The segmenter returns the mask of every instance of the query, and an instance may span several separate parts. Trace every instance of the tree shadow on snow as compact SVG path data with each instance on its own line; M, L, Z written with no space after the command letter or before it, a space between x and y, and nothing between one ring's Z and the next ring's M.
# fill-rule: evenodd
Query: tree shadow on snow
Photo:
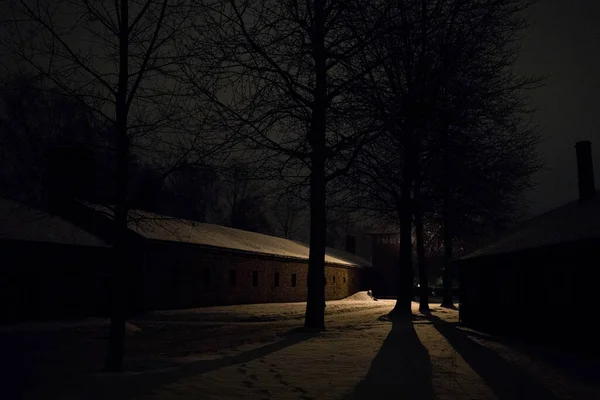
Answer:
M182 379L205 373L229 366L246 363L302 342L316 336L317 332L301 331L290 331L280 340L240 354L212 360L200 360L177 366L154 371L150 371L140 374L131 374L98 375L90 381L82 383L88 387L84 390L92 397L85 397L92 399L102 399L106 398L115 399L129 399L138 395L151 393L161 387L178 381Z
M493 350L479 344L469 338L466 333L457 329L456 323L449 323L432 314L427 316L436 329L475 372L482 378L485 383L495 394L499 399L556 399L557 397L548 389L534 381L533 377L504 359Z
M597 371L600 370L600 355L588 351L584 351L567 347L563 347L560 343L545 342L543 337L532 337L513 335L496 335L494 332L490 333L467 329L458 326L458 329L468 337L472 337L504 346L523 354L535 361L552 367L567 375L570 379L592 387L600 388L600 383L597 378Z
M366 377L355 388L350 398L358 400L366 399L419 399L428 400L434 398L432 383L432 369L427 349L422 345L413 326L412 316L394 317L391 331L373 361Z

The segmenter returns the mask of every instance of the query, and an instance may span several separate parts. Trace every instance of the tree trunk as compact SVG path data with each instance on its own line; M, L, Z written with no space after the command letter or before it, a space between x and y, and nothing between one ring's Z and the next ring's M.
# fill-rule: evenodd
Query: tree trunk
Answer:
M425 255L423 220L423 216L419 206L417 203L415 213L415 221L418 265L419 275L420 292L419 311L423 313L425 312L429 312L428 300L428 273ZM417 187L415 194L418 191Z
M324 40L325 32L325 12L322 0L314 0L314 34L312 39L313 49L313 58L315 62L315 90L309 139L312 151L311 156L310 199L310 244L308 274L308 289L305 319L305 327L309 329L324 329L325 291L325 278L324 273L326 236L326 226L325 161L326 141L325 143L327 97L325 44Z
M401 191L400 207L399 212L400 232L399 277L397 301L391 313L402 315L408 315L412 314L413 282L412 238L412 206L411 191L413 182L412 175L412 166L410 157L405 157L404 173L402 177L403 181ZM405 147L405 154L409 156L410 152L408 147Z
M305 320L305 327L311 329L324 329L325 289L324 263L325 259L325 223L326 219L325 210L325 194L324 173L314 169L315 161L313 159L313 170L310 183L311 187L310 200L311 211L309 265L308 266L308 287L307 302Z
M413 277L412 252L412 245L411 241L412 231L412 213L405 200L404 205L400 211L400 233L399 276L397 301L391 313L399 315L410 315L412 311L411 307L412 303Z
M115 240L113 250L114 258L112 284L112 299L111 320L108 349L104 368L109 371L121 371L123 364L126 314L127 316L127 283L129 264L127 236L127 200L129 153L129 140L127 132L127 102L128 80L128 4L127 0L121 0L121 14L119 40L119 78L116 99L116 126L117 142L116 147L117 157L116 180L115 223Z

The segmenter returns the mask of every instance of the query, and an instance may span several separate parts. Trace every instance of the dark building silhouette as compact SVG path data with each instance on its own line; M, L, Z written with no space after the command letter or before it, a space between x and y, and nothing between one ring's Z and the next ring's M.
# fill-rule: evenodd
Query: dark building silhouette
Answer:
M460 321L473 327L525 334L536 334L538 338L558 339L573 344L593 345L598 348L593 326L593 314L590 309L597 301L600 252L600 196L595 195L590 142L578 142L576 146L580 199L523 222L507 232L497 241L457 261L460 275ZM578 322L584 325L574 327Z
M381 298L392 297L396 297L398 293L399 263L400 235L396 233L372 233L372 267L370 279L373 296Z
M130 213L129 236L131 252L128 265L128 293L131 312L153 309L171 309L215 305L251 303L305 301L307 292L308 246L299 242L221 226L174 218L133 209ZM36 318L106 314L108 310L110 279L113 268L123 268L111 260L112 212L109 207L75 202L68 209L68 215L58 217L8 200L0 199L0 253L4 256L0 268L0 322ZM370 262L347 252L326 248L326 300L342 299L364 288L365 272L370 266Z
M108 286L105 280L110 263L110 244L101 238L82 229L64 219L9 200L0 199L0 322L56 316L66 317L70 316L99 314L106 311Z

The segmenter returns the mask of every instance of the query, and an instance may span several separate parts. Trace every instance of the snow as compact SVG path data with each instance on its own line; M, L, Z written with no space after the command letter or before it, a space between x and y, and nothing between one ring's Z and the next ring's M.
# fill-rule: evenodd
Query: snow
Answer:
M326 302L326 332L312 333L300 329L306 303L239 305L152 313L136 317L131 323L141 329L141 333L128 337L128 370L122 374L89 373L76 379L56 376L54 382L69 382L70 389L58 398L70 399L115 398L158 399L333 399L339 400L362 399L510 399L527 398L600 399L600 385L591 371L592 379L582 380L569 373L560 363L554 364L538 357L538 353L555 354L557 350L532 344L520 347L496 337L457 326L458 312L432 304L430 315L419 314L417 303L413 303L413 317L390 322L380 318L393 308L395 300L374 301L364 292L343 300ZM201 336L203 340L219 344L208 350L175 357L166 347L176 352ZM149 353L142 355L135 344L148 340ZM584 369L597 372L600 360L590 361ZM65 357L66 351L56 348L57 357ZM91 330L84 330L82 334L94 336ZM580 358L569 363L583 363ZM52 369L61 364L51 363Z
M354 294L340 301L343 301L341 302L348 301L362 301L366 302L375 301L372 297L373 296L369 295L367 291L362 291Z
M365 318L353 319L353 326L343 327L342 321L338 321L326 332L316 335L297 336L294 340L285 337L279 341L277 350L260 355L260 349L270 345L248 346L224 356L234 361L229 365L182 377L139 398L173 400L193 398L212 399L371 399L405 398L412 399L574 398L581 399L600 398L600 390L568 378L557 370L525 357L519 358L518 352L506 347L500 349L497 355L487 343L481 344L464 337L460 346L439 324L454 324L457 319L456 311L432 307L434 323L417 311L418 305L413 303L414 320L394 323L380 321L375 316L392 309L394 301L383 301L387 303L375 313L362 313ZM218 360L213 357L194 361L200 363ZM471 350L463 352L467 343L471 346ZM493 376L497 371L508 375ZM255 352L257 357L243 355ZM485 361L479 354L488 357Z
M110 325L110 320L107 318L97 318L93 317L80 320L64 321L35 321L21 322L14 324L4 325L0 325L0 333L16 333L47 332L70 329L87 328L108 328ZM131 335L135 334L141 331L141 329L132 323L126 322L126 334Z
M303 243L282 238L222 226L183 219L179 219L140 210L131 210L129 228L142 236L150 239L170 241L180 241L202 245L255 253L267 254L282 257L307 260L309 255L309 246ZM325 262L351 266L370 266L370 262L350 253L334 249L327 248ZM102 205L85 204L111 218L113 214L111 209Z
M82 245L108 247L107 243L101 239L59 217L14 201L0 198L0 239L20 240Z
M220 322L224 321L235 322L252 322L294 320L303 319L307 303L299 302L286 303L246 304L231 306L217 306L178 310L166 310L150 312L141 317L147 320L158 320L163 321L176 320L212 322ZM364 291L361 291L344 299L329 301L326 304L325 314L330 315L354 311L367 308L380 307L382 306Z

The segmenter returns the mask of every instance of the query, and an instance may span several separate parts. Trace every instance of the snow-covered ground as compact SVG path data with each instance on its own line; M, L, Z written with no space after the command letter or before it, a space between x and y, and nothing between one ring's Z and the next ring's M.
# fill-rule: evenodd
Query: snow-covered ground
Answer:
M60 330L21 328L20 333L40 340L52 332L62 335L70 334L70 340L54 340L54 355L46 354L45 369L55 366L53 384L46 389L28 392L26 398L101 399L331 399L553 399L600 399L600 386L594 375L600 365L597 359L585 360L557 350L533 346L520 346L495 337L468 330L457 325L457 312L432 305L431 315L418 314L417 304L413 302L413 318L391 322L383 317L393 308L394 300L373 301L363 293L348 299L326 303L326 332L312 334L300 330L305 303L243 305L150 313L132 320L128 342L128 372L119 375L98 373L93 366L71 368L70 374L58 374L58 366L71 363L47 360L53 357L68 358L70 353L95 355L94 363L101 362L104 342L95 342L103 338L106 321L92 320L76 328L63 326ZM28 355L30 361L41 361L45 358L38 355ZM76 345L74 338L86 336L88 340ZM36 380L22 379L31 385ZM97 345L93 353L90 349L93 343Z
M414 316L412 320L390 322L380 317L393 307L394 301L379 302L379 308L337 314L329 323L328 331L315 336L307 335L281 339L273 351L260 351L265 345L257 348L249 347L226 355L232 362L220 368L208 368L200 373L187 374L140 397L144 399L183 399L192 398L215 399L482 399L549 399L553 398L576 399L600 399L600 389L578 381L556 368L540 362L512 348L498 343L491 337L456 329L457 312L433 306L431 316L419 314L417 303L413 303Z

